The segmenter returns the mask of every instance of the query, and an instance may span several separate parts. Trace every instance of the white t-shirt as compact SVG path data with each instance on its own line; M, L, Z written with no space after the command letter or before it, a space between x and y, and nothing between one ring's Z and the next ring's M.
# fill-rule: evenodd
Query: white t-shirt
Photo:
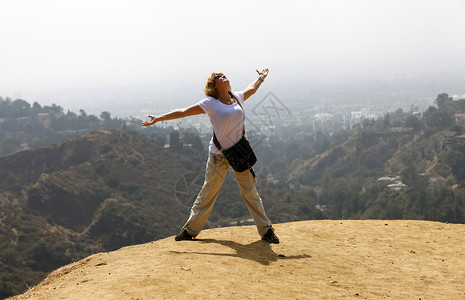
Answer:
M213 97L207 96L206 98L197 103L209 117L218 141L221 146L222 150L230 148L240 140L242 136L244 125L244 113L240 106L235 102L232 104L225 104ZM216 147L213 141L213 136L209 144L209 151L214 154L222 154ZM233 92L234 96L243 106L244 92Z

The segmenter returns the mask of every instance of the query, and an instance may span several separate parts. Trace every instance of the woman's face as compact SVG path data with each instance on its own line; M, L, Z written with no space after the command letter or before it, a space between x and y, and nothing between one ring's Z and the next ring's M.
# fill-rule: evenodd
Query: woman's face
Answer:
M225 75L223 74L218 74L217 76L216 74L214 81L215 79L215 88L217 88L224 85L225 84L229 85L229 81Z

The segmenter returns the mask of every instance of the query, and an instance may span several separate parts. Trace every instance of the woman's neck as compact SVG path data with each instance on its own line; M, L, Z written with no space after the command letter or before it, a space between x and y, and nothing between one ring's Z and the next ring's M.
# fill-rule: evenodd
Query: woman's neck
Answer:
M228 104L232 103L231 102L231 97L228 90L219 90L218 92L217 90L218 97L217 99L223 103Z

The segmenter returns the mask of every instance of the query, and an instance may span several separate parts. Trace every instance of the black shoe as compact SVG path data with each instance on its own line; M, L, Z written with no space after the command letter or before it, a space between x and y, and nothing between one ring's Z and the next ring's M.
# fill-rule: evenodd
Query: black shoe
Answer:
M279 243L279 239L274 233L274 231L272 227L271 226L262 238L262 240L269 242L269 243L273 243L277 244Z
M192 240L193 238L187 231L186 229L183 229L179 234L175 236L175 240L177 241L186 240Z

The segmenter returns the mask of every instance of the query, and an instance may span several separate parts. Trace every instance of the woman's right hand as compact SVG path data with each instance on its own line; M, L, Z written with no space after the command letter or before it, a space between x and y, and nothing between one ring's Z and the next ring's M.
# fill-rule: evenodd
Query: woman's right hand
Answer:
M152 125L156 123L156 116L152 115L147 116L151 119L149 122L143 122L142 125L143 126L147 127L148 126Z

